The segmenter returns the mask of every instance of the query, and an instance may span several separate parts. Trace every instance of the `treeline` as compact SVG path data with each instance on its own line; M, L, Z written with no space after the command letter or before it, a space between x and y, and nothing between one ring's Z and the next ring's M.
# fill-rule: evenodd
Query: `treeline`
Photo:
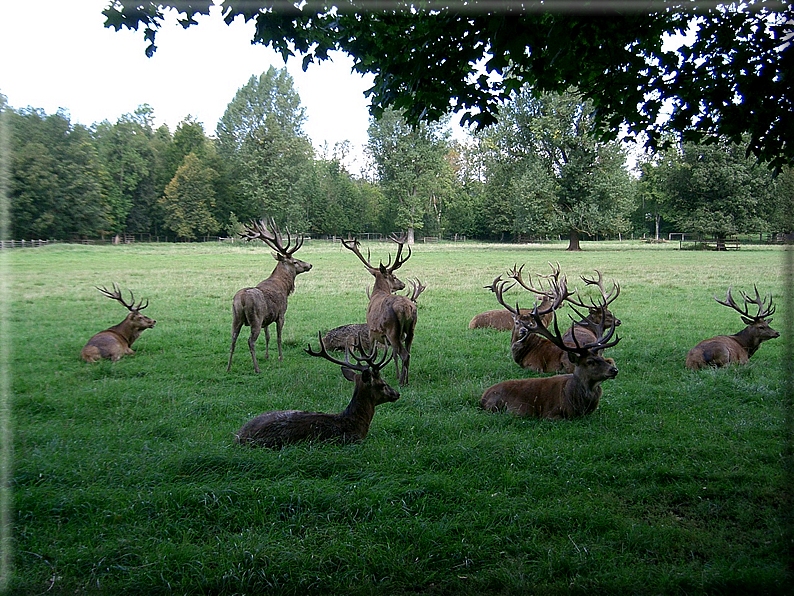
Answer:
M154 127L154 111L145 105L113 122L104 121L88 127L73 123L64 111L49 115L35 108L12 109L0 94L0 107L9 142L8 178L11 218L9 230L13 238L91 239L130 234L168 235L188 240L210 235L236 235L242 222L271 215L292 230L317 236L402 231L424 235L505 240L567 236L575 249L581 236L654 235L677 231L716 236L753 232L789 232L794 182L790 169L774 179L767 169L755 165L738 145L674 145L671 150L639 160L639 177L628 170L625 144L602 141L593 135L593 109L574 92L537 96L525 90L504 106L498 123L464 142L452 140L447 122L408 127L399 113L389 111L371 121L366 151L371 167L354 175L343 166L349 147L340 143L328 155L318 156L304 132L305 111L286 71L273 69L253 78L237 92L211 136L189 115L171 132L167 126Z

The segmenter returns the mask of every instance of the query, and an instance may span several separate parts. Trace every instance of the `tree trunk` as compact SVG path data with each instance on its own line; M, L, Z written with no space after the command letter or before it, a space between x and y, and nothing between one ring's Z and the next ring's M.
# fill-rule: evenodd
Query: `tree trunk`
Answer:
M415 237L414 228L412 227L408 227L407 232L407 244L412 246L415 242Z
M569 245L566 251L581 251L579 233L577 230L571 229L569 237Z
M719 251L724 251L726 250L725 243L725 236L723 235L717 235L716 242L716 250Z

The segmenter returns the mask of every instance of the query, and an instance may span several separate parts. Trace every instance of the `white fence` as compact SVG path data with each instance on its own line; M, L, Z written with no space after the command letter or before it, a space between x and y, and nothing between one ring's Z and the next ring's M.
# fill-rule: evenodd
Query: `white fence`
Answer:
M32 248L54 243L56 241L38 239L40 240L32 239L34 240L0 240L0 249L19 248Z

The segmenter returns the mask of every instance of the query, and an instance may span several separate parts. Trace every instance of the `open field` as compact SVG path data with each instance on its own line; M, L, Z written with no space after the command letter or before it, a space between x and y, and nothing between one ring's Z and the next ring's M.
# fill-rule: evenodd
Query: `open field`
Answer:
M398 274L424 282L408 385L397 402L379 406L366 441L358 445L305 444L275 451L234 446L233 433L252 416L270 409L343 410L353 391L336 366L302 352L309 342L317 348L317 331L363 320L370 277L358 260L339 245L313 242L296 254L315 267L298 278L286 318L283 363L275 358L275 328L271 334L271 359L264 361L264 333L257 342L262 374L255 375L242 330L231 373L226 374L233 293L268 276L275 264L264 244L163 244L89 247L56 245L4 254L12 274L10 307L13 449L12 489L13 571L8 584L10 594L668 594L787 593L792 581L786 547L792 507L786 491L786 381L783 369L784 338L765 343L746 367L692 372L683 367L686 352L701 339L742 329L738 314L712 300L729 287L773 292L779 307L772 326L785 333L784 254L781 248L752 247L728 253L680 251L637 243L584 243L584 253L566 253L563 245L419 244ZM499 306L484 286L516 262L530 272L548 272L547 261L558 261L572 283L597 268L623 288L612 309L622 320L621 343L609 351L621 372L605 384L600 408L591 416L570 422L536 421L483 412L477 404L484 389L501 380L532 376L511 362L508 333L466 328L473 314ZM123 319L126 311L93 289L115 281L151 302L145 313L158 321L135 343L136 356L87 366L78 356L89 336ZM372 243L373 260L385 258L394 245ZM393 365L383 375L397 388ZM529 305L529 298L513 290L510 295Z

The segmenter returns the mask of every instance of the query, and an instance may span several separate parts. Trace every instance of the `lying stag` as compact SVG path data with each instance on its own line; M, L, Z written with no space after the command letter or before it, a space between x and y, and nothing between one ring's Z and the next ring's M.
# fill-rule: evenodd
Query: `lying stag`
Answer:
M247 422L236 434L236 443L277 448L292 443L309 440L322 441L357 442L366 438L377 405L398 400L400 394L380 378L380 371L391 358L388 347L379 360L376 346L370 353L356 346L361 356L353 355L357 363L350 363L351 351L347 349L344 362L329 355L320 336L320 352L315 352L309 347L306 352L342 366L342 373L346 379L355 383L352 399L344 411L337 414L291 410L266 412Z
M389 261L386 266L381 262L377 268L369 264L370 252L365 259L360 251L358 239L342 241L343 245L357 256L376 280L370 296L366 317L371 342L379 342L392 348L400 386L407 385L410 359L410 352L417 320L417 308L415 302L406 296L392 293L404 288L405 284L395 276L394 272L410 258L411 250L409 246L407 256L403 259L401 255L406 240L405 236L399 237L392 235L391 240L398 244L398 251L393 265L389 254Z
M574 367L573 373L548 377L505 381L492 386L485 391L481 399L481 406L490 411L506 410L518 416L558 419L579 417L591 413L597 408L602 392L601 383L605 380L615 378L619 372L613 362L602 357L600 352L620 342L619 336L612 340L615 330L614 323L606 331L604 323L605 312L600 323L578 322L574 326L586 327L596 335L595 341L581 344L574 333L574 346L566 345L558 326L555 310L560 306L566 293L564 277L556 286L551 310L552 314L553 332L544 322L542 312L536 304L527 322L528 332L541 335L567 354Z
M287 230L287 246L282 245L282 236L272 217L268 225L264 220L246 225L241 236L247 240L259 239L275 251L272 256L278 261L276 266L269 277L254 287L245 288L238 291L233 298L233 314L232 339L227 369L228 373L231 368L233 355L238 336L243 325L251 327L248 343L256 374L260 372L255 350L255 343L264 327L266 344L265 360L269 358L269 325L275 322L276 326L279 360L282 360L282 332L288 297L295 289L295 279L298 274L309 271L313 266L292 256L303 245L303 238L299 237L291 248L290 245L292 240Z
M715 298L718 303L729 307L740 313L742 321L748 326L740 332L729 336L719 336L702 341L689 351L686 360L686 366L694 371L707 367L722 367L731 364L745 364L759 348L762 342L779 337L780 333L769 326L773 319L766 319L774 314L775 308L772 304L771 295L761 299L758 289L754 285L755 293L755 299L741 291L744 302L744 308L740 308L735 302L731 294L732 288L728 289L726 302ZM755 305L758 312L754 315L749 314L750 305Z
M88 363L95 362L103 358L108 358L115 362L125 355L133 355L132 345L145 329L154 328L156 321L139 312L148 306L148 300L139 302L136 306L133 294L130 290L131 299L129 303L125 302L118 287L114 282L114 291L110 291L105 288L96 288L105 296L119 302L128 309L129 313L122 322L94 335L81 350L81 358Z
M511 340L511 351L514 361L522 367L541 372L573 372L575 366L570 360L567 353L543 337L530 333L526 324L526 316L516 316L515 312L510 312L516 320ZM620 292L620 286L616 282L608 293L604 288L602 274L596 269L597 278L580 277L586 284L596 286L600 294L599 302L592 300L587 305L577 293L566 293L564 301L569 303L580 318L577 325L571 326L563 336L564 343L569 346L575 346L573 336L574 332L579 343L583 344L595 341L596 337L590 327L600 324L604 316L604 326L619 326L622 322L606 307L617 298ZM552 300L547 290L524 282L521 273L521 269L514 269L508 275L529 291L542 296L541 311L547 315L543 325L549 325L552 311L544 307ZM559 283L560 270L559 263L556 267L552 266L553 273L546 276L537 276L551 280L555 284ZM587 309L588 315L581 314L575 307ZM509 311L513 310L503 302L500 302Z

